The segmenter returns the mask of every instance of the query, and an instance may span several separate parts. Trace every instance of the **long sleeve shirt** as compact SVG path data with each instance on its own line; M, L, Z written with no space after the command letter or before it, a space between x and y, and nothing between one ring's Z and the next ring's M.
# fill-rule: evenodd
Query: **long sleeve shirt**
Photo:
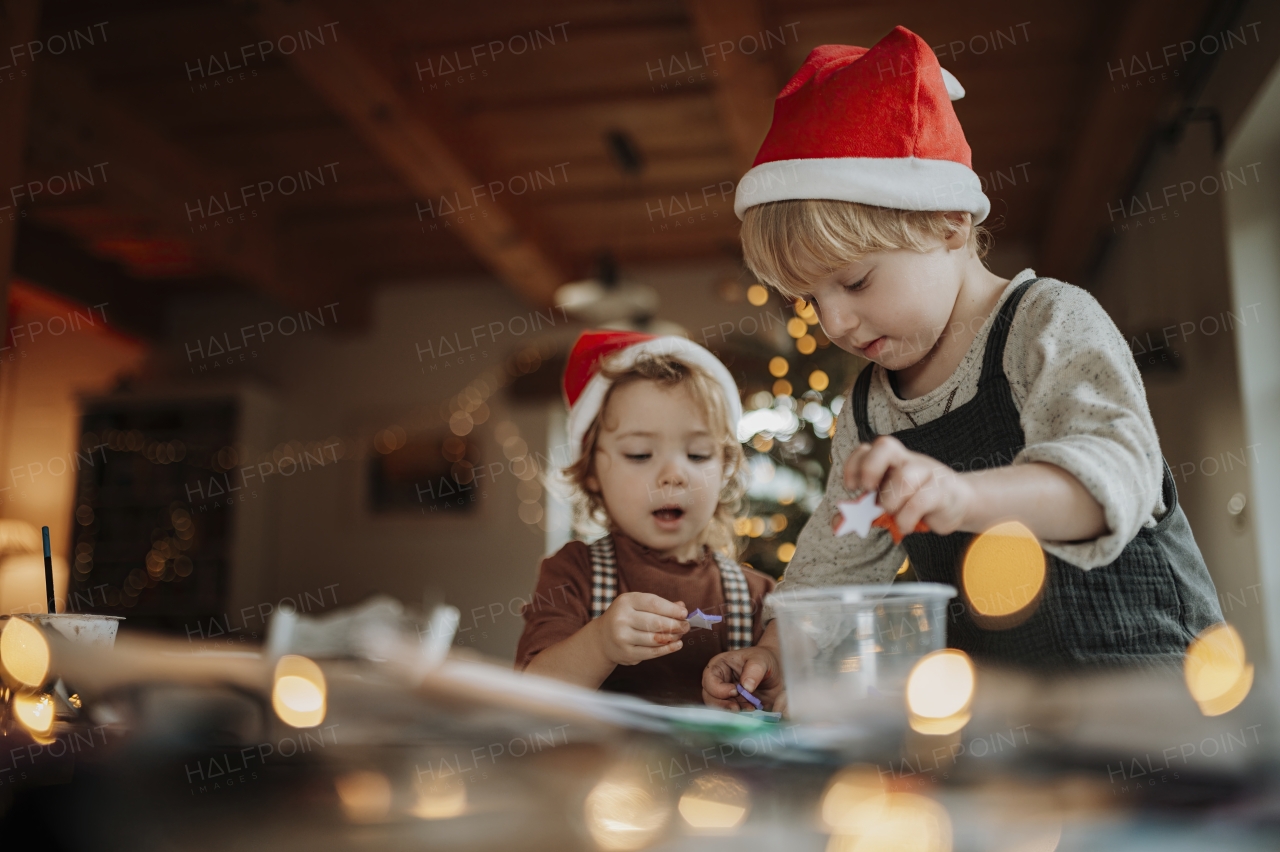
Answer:
M523 671L536 654L576 633L591 621L593 575L589 545L574 540L541 563L535 593L523 609L525 625L516 653L515 668ZM685 604L690 611L697 608L710 615L727 614L720 570L713 556L705 551L697 560L685 562L663 556L616 530L613 534L617 564L618 594L640 591ZM710 628L689 630L679 651L630 666L617 666L601 686L602 690L632 694L664 704L701 703L701 673L712 657L730 648L727 623L723 621ZM760 614L763 598L774 588L773 578L744 566L743 570L752 603L752 643L757 642L764 630Z
M1025 446L1012 463L1048 462L1075 476L1104 509L1108 532L1096 539L1078 542L1041 542L1046 551L1085 570L1111 563L1143 525L1152 525L1165 511L1161 490L1163 459L1138 369L1126 340L1098 302L1084 290L1050 278L1033 285L1020 304L1009 332L1002 362L1025 435ZM834 536L830 525L838 502L855 498L843 486L844 461L859 442L852 406L846 402L839 414L832 447L832 464L824 497L798 538L797 549L777 589L891 582L907 555L886 531L874 528L868 538ZM1035 274L1028 268L1013 279L979 331L961 363L947 381L927 394L906 401L897 397L883 368L875 365L868 400L868 419L878 435L920 426L975 397L986 344L993 321L1010 292ZM766 604L765 620L773 616Z

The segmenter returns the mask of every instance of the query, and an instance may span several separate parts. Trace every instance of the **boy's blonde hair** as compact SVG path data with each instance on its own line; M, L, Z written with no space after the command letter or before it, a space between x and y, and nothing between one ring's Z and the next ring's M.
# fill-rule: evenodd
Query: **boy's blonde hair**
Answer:
M805 199L768 202L750 207L744 212L741 235L746 265L759 280L791 298L802 298L811 291L809 283L814 275L825 275L856 261L871 251L893 249L925 251L957 230L955 223L947 218L950 214L944 211L910 211L835 200ZM971 213L960 213L970 225L968 246L980 258L985 256L991 239L988 230L972 223Z
M731 556L736 556L737 540L733 531L733 520L745 490L744 471L745 455L730 420L722 386L706 371L672 356L660 355L643 355L629 368L612 370L606 361L600 372L610 383L598 415L588 428L582 439L582 453L576 462L564 469L564 477L573 488L572 501L576 518L590 520L608 528L610 521L601 493L590 488L587 481L596 475L595 457L602 424L609 410L609 402L618 388L640 381L652 381L665 388L685 387L706 420L706 424L721 450L723 480L716 512L696 542Z

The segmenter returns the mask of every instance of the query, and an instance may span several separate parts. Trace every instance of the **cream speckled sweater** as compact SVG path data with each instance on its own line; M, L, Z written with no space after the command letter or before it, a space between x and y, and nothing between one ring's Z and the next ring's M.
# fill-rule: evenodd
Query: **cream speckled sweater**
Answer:
M1026 441L1013 463L1049 462L1073 474L1104 507L1109 534L1085 542L1041 542L1047 552L1086 570L1111 563L1143 525L1152 525L1165 510L1161 492L1163 460L1138 369L1125 339L1097 301L1083 289L1046 278L1031 287L1019 306L1008 335L1003 362ZM907 553L886 531L876 528L866 540L854 534L836 538L830 528L837 501L853 498L843 486L844 461L859 441L851 403L847 399L839 415L833 443L833 461L824 498L800 534L795 553L776 591L844 584L891 582ZM953 409L975 397L991 323L1011 291L1035 274L1028 268L1012 279L953 375L939 387L917 399L901 400L893 393L885 369L875 366L868 401L868 416L875 433L888 434L931 421L942 415L954 390ZM766 603L765 620L772 618L772 609Z

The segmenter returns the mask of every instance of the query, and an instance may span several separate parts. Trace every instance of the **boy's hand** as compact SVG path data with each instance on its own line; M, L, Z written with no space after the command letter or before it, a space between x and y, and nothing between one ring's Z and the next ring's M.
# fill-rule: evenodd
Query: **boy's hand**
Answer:
M629 591L618 596L595 623L603 652L610 661L618 665L631 665L678 651L682 646L681 636L691 629L686 619L689 611L682 603L669 601L656 595Z
M878 502L894 520L900 530L911 531L921 520L935 533L945 535L960 529L970 514L974 503L974 490L964 476L929 456L909 451L896 438L883 435L871 443L860 444L848 455L844 470L845 489L855 492L878 491Z
M756 709L738 694L735 684L740 684L759 699L767 710L784 713L786 700L781 665L773 649L759 645L722 653L713 658L704 670L702 682L703 703L711 706L735 710L753 710Z

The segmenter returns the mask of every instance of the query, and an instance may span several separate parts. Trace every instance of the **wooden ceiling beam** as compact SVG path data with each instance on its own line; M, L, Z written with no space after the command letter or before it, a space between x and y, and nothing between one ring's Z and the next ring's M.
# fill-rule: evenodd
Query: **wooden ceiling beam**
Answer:
M1051 202L1037 260L1038 271L1065 280L1078 280L1101 243L1112 217L1137 168L1153 132L1169 117L1167 109L1181 92L1187 66L1176 52L1178 44L1196 37L1213 0L1190 0L1172 5L1164 0L1133 0L1119 17L1120 29L1108 56L1099 57L1089 69L1095 89L1055 197ZM1170 70L1183 73L1182 80L1176 80ZM1150 80L1164 72L1168 80ZM1168 57L1166 47L1173 46L1173 59Z
M779 89L770 57L762 50L751 56L735 50L722 57L715 53L714 96L730 140L737 177L741 177L750 167L771 123L774 101ZM718 45L726 41L736 44L745 35L755 35L765 29L762 5L758 0L686 0L699 45Z
M74 67L56 60L44 60L37 76L31 128L32 144L46 163L54 160L92 173L95 164L102 164L91 192L142 220L153 235L182 240L203 265L249 283L286 306L298 306L333 286L335 282L307 277L304 287L299 275L286 280L279 270L273 213L268 204L255 219L198 231L201 220L210 225L210 216L191 217L190 208L208 207L210 197L236 196L245 182L196 157L93 87L87 78Z
M322 49L296 51L289 57L295 69L355 130L420 199L429 201L433 218L443 206L482 206L483 216L462 215L450 225L473 253L521 296L537 306L552 305L555 289L568 280L546 252L518 227L512 215L499 202L484 196L485 182L472 173L439 135L416 115L390 82L349 38L342 36ZM333 24L331 17L321 15L304 2L265 1L248 6L250 20L269 38L284 32L316 31Z

